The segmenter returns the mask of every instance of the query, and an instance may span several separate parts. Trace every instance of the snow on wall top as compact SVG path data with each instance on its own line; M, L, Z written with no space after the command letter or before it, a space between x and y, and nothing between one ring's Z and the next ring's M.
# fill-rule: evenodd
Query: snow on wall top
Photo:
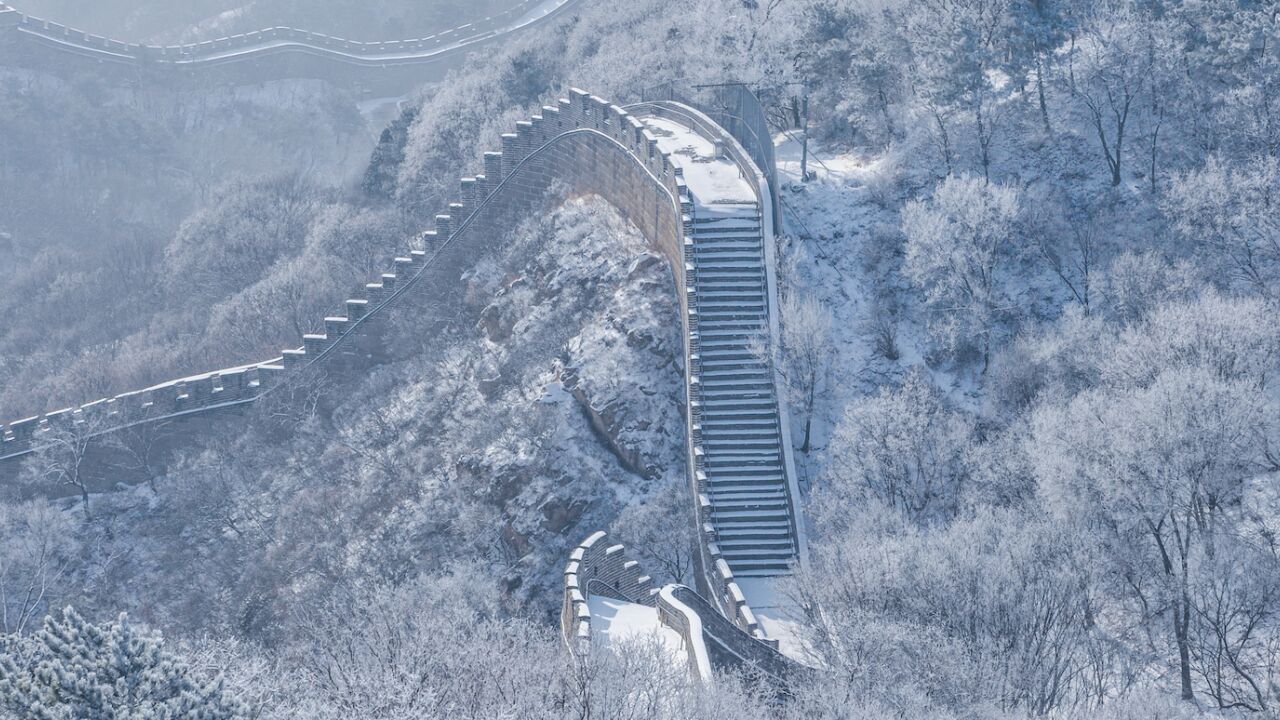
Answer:
M372 42L362 42L291 27L274 27L200 42L174 45L153 45L123 42L23 13L0 3L1 24L14 27L25 36L74 54L115 62L150 62L180 65L211 64L253 58L284 49L297 49L353 64L402 64L429 61L462 48L522 29L559 13L579 0L520 0L515 6L492 16L422 38Z

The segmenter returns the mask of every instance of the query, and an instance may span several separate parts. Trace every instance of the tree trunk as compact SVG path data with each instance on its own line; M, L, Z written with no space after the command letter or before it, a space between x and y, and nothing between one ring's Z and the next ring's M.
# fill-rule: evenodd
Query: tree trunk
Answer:
M1115 118L1116 126L1115 157L1112 166L1112 186L1120 186L1122 179L1122 164L1123 158L1122 151L1128 114L1131 98L1126 98L1121 111L1112 111Z
M811 446L811 433L812 415L811 413L806 416L803 442L801 448L801 452L805 454L809 453Z
M1175 609L1174 622L1174 628L1178 649L1180 669L1181 698L1186 701L1194 701L1194 694L1192 684L1189 642L1190 600L1184 585L1181 597Z
M1068 54L1068 72L1070 92L1073 97L1077 94L1077 89L1076 80L1074 72L1074 62L1076 43L1076 36L1073 31L1070 35L1070 48Z
M90 507L90 499L87 487L82 481L76 485L80 491L86 521L92 519Z
M935 108L933 113L938 131L940 147L948 175L953 174L953 164L949 136L944 119L939 111Z
M982 109L982 103L980 98L976 106L976 123L984 180L989 183L990 179L989 171L990 167L990 139L987 134L987 130Z
M1191 605L1188 575L1188 559L1192 529L1188 519L1185 539L1178 535L1178 548L1180 556L1179 599L1175 607L1174 628L1179 653L1181 697L1184 701L1194 702L1194 693L1192 685L1189 645L1189 628L1191 617ZM1175 517L1173 524L1174 532L1178 531L1177 521Z
M1157 191L1158 140L1163 121L1163 109L1156 110L1158 119L1153 129L1150 152L1150 166L1149 170L1150 180L1150 192L1154 195Z
M1052 130L1049 116L1047 108L1047 103L1044 79L1044 63L1041 54L1037 51L1036 56L1037 88L1039 108L1044 128L1047 135L1052 135Z
M886 130L887 141L891 142L895 134L895 130L890 110L888 97L882 87L878 87L877 92L881 113L884 119Z

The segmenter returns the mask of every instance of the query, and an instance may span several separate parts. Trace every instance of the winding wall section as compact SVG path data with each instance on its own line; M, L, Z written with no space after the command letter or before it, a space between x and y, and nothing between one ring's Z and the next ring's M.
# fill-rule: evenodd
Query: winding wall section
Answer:
M599 195L619 209L669 260L679 298L685 350L687 469L695 503L692 519L698 529L698 589L734 624L756 638L765 638L734 576L733 560L722 557L717 545L721 528L714 504L708 501L706 453L702 444L703 392L700 380L698 266L694 229L699 217L681 166L667 154L639 116L577 89L502 137L502 151L484 154L484 174L461 180L459 201L449 205L449 213L436 216L435 229L421 234L422 246L394 259L393 268L365 286L364 292L324 319L325 333L304 335L302 347L286 349L279 358L194 376L0 426L0 477L14 474L22 458L69 435L103 443L120 430L195 417L253 402L306 370L342 358L360 367L376 360L362 349L377 338L377 325L388 318L390 308L412 302L460 303L459 281L475 259L502 242L507 230L544 201L548 189L558 185L574 193ZM769 188L740 146L708 118L690 107L670 103L642 108L641 112L679 119L692 130L721 145L752 186L759 206L767 208ZM791 563L803 558L804 542L788 442L783 442L785 480L773 501L784 507ZM769 240L763 243L770 290L765 297L768 337L776 343L776 314L768 311L775 303ZM767 395L778 424L785 429L786 413L775 388ZM105 459L97 463L110 488L113 469ZM773 573L784 574L789 563L783 563Z
M361 81L387 88L425 80L423 66L444 70L457 64L468 52L560 16L580 0L520 0L503 12L422 38L369 42L362 42L292 27L274 27L200 42L164 45L125 42L25 14L0 2L0 48L10 47L0 58L14 64L44 67L61 60L64 67L95 70L123 78L208 79L216 81L251 82L292 77L311 77L335 81Z
M713 669L762 673L775 681L784 692L791 681L809 672L808 668L786 657L771 645L752 636L717 612L706 600L687 586L672 583L657 589L636 560L628 557L624 545L610 543L605 532L596 532L584 540L572 553L564 571L564 592L561 620L562 636L573 655L588 659L598 638L590 600L594 596L602 596L657 609L658 622L678 634L691 677L700 682L712 682Z

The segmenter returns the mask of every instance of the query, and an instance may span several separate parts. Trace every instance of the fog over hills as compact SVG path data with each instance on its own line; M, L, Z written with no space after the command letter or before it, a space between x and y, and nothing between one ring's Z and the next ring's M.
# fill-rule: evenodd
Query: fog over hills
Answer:
M1273 3L1238 0L660 0L426 1L18 0L0 6L0 719L345 719L870 720L1162 720L1280 718L1280 15Z

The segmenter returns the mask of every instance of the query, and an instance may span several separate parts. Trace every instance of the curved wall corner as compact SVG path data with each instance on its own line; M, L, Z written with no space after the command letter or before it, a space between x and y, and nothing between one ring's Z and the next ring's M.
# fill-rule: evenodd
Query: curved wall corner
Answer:
M656 608L658 591L649 576L644 574L638 562L627 558L624 545L608 543L606 532L600 531L591 535L573 550L563 574L564 591L561 618L562 636L571 652L578 656L585 656L589 650L591 635L591 617L588 599L594 594Z

